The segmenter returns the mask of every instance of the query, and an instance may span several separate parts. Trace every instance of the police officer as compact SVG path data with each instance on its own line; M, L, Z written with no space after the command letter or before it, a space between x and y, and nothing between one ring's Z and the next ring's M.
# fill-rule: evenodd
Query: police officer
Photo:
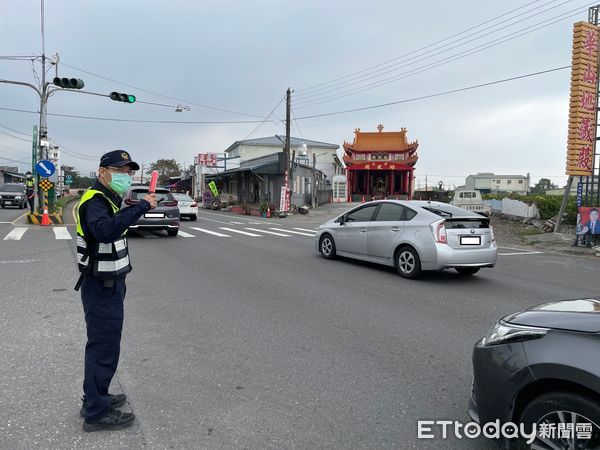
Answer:
M30 171L27 171L26 174L26 181L25 181L27 201L29 205L32 214L34 214L35 192L34 188L35 184L35 180L34 180Z
M78 264L81 274L75 289L80 288L87 330L87 343L85 349L85 369L83 386L84 394L81 414L84 418L83 429L88 432L107 429L112 430L125 428L132 425L135 418L132 413L121 412L117 408L126 402L125 394L109 394L108 390L119 360L121 335L123 323L123 304L126 290L125 277L131 271L126 234L128 227L147 211L157 206L156 194L148 194L134 206L120 210L122 196L130 187L134 173L140 166L131 160L129 153L123 150L115 150L101 156L98 179L94 186L83 194L77 209L77 244Z

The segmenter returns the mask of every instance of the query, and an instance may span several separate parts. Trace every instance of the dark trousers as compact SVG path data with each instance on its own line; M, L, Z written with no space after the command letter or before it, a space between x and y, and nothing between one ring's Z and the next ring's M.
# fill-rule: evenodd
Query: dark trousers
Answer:
M109 411L110 405L108 394L109 386L117 368L120 351L120 345L124 314L123 304L126 291L125 278L114 279L114 286L105 287L106 283L102 280L86 277L81 287L81 294L87 330L87 343L85 349L85 369L83 387L86 400L86 409L85 418L89 421L98 419Z
M34 210L35 196L33 195L29 196L28 194L28 198L27 201L29 205L31 212L31 214L34 214Z

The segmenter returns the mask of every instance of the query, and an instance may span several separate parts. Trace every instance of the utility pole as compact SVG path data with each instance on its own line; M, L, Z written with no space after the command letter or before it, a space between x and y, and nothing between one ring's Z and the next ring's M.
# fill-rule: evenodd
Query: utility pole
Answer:
M293 171L294 165L293 156L291 155L290 142L290 130L291 124L290 120L291 112L291 90L288 86L286 93L286 127L285 150L286 157L288 164L287 163L288 173L288 179L292 186L291 191L287 195L291 196L289 203L291 207L291 197L293 193L293 188L294 184L293 179ZM287 187L289 188L289 184Z

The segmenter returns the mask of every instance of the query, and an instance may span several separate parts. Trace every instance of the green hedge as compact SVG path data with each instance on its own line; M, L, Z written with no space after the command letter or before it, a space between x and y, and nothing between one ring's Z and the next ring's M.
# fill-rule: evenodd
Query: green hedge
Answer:
M505 194L484 194L482 198L487 199L503 200L501 199L506 198L522 201L529 204L535 203L539 210L541 219L544 220L550 219L558 214L562 202L563 196L529 195ZM566 217L563 223L575 225L577 212L576 201L576 197L570 195L565 212Z

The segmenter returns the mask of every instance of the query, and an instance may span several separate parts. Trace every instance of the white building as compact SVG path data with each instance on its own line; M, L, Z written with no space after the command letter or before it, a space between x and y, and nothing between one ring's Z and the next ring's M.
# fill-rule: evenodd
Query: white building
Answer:
M320 171L326 176L325 185L327 189L331 189L333 177L341 172L340 163L336 153L340 145L315 141L293 137L290 137L290 146L292 153L295 149L296 162L312 167L313 163L313 156L316 160L315 168ZM275 136L237 141L225 150L228 169L239 167L241 162L265 156L279 152L283 152L285 145L285 136L275 135Z
M512 192L522 194L527 194L530 190L530 175L500 175L489 172L481 172L474 175L469 175L465 181L465 187L471 189L477 189L483 193L504 192Z

